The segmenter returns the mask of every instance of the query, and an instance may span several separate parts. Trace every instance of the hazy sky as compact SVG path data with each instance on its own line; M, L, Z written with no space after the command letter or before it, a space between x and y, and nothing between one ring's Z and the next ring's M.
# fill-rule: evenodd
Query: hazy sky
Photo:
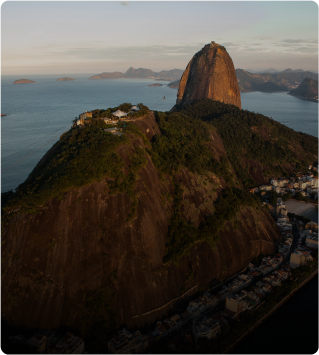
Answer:
M112 71L126 71L130 66L147 68L157 71L176 68L184 69L192 56L206 44L213 40L225 46L232 58L236 68L250 69L261 68L291 69L317 70L318 58L318 4L310 1L232 2L228 1L218 2L211 1L199 2L133 2L119 2L101 1L97 2L67 1L52 2L46 1L6 1L1 8L1 56L2 74L37 74L98 73Z

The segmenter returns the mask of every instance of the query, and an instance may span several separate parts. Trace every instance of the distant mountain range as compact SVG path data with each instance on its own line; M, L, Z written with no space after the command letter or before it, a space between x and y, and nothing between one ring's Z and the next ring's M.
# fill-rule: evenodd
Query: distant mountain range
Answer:
M239 86L241 92L256 91L270 92L281 91L289 91L296 88L305 78L318 79L318 74L308 71L287 69L281 72L275 73L266 73L254 74L249 72L242 69L236 69L236 73ZM266 84L267 82L272 84Z
M257 74L264 73L273 73L290 72L306 72L306 71L302 69L298 69L294 70L289 68L284 70L283 71L272 68L267 68L269 69L245 69L245 71L247 71L251 73ZM317 73L316 71L308 70L310 72Z
M240 91L243 92L257 91L266 92L272 92L289 91L297 88L306 77L314 80L318 80L318 74L311 71L306 71L299 69L294 70L289 68L283 71L279 71L273 68L269 68L264 71L259 73L241 69L236 69L236 74ZM159 72L155 72L149 69L141 68L136 69L131 66L125 73L121 72L103 72L103 73L91 76L89 79L110 79L133 78L146 79L163 80L172 81L167 85L171 88L179 89L179 85L180 79L184 71L180 69L164 70Z
M290 91L289 94L305 100L317 102L318 104L318 80L316 80L306 77L302 82L297 88Z
M180 69L164 70L160 72L155 72L149 69L140 68L135 70L132 66L125 73L119 72L106 72L92 76L88 79L111 79L130 78L153 79L172 81L180 79L184 71Z

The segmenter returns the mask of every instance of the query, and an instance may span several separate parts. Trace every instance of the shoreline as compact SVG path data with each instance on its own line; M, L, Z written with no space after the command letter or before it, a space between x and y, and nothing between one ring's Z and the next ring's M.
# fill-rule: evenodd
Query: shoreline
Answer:
M289 92L288 93L289 95L297 98L303 100L313 102L318 103L318 100L317 100L313 98L309 98L302 96L298 95L294 95Z
M293 290L283 299L271 310L265 315L251 328L244 334L233 344L227 349L222 353L224 354L229 354L233 352L240 343L248 337L260 326L270 317L298 291L317 275L318 275L318 269L317 269L306 279L297 287Z
M313 222L318 223L318 212L317 210L318 206L316 203L310 202L306 202L293 199L289 199L286 203L286 207L288 211L297 215L301 215L306 217L313 221Z

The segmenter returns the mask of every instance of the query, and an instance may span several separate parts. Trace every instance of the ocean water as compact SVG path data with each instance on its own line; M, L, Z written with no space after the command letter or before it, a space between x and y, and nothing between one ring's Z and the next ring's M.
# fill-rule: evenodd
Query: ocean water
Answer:
M251 92L243 93L241 95L242 108L245 109L268 116L292 129L318 137L318 103L299 99L287 94L287 92L273 93Z
M27 177L46 151L59 139L60 135L70 128L73 119L86 110L101 109L117 106L125 101L134 104L142 103L153 110L166 111L171 109L176 101L177 90L167 87L168 82L143 79L87 80L91 74L71 76L77 80L65 82L55 80L66 75L29 76L27 77L37 82L33 84L13 84L13 82L22 77L10 76L2 76L1 85L1 112L8 115L1 118L1 192L17 188ZM297 99L285 93L268 94L255 92L242 94L242 108L258 112L267 115L291 128L317 136L318 110L318 104ZM164 84L160 87L148 87L154 83Z

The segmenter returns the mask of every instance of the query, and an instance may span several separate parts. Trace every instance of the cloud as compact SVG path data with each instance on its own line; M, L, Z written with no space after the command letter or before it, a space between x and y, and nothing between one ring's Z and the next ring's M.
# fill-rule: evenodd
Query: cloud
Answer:
M317 44L318 42L318 40L314 39L285 39L280 41L281 43L298 44Z
M105 47L101 44L96 43L96 44L88 46L83 46L79 45L72 47L49 46L43 53L44 57L60 58L74 60L99 60L103 59L107 61L113 58L145 58L145 59L149 56L157 56L163 60L166 56L177 56L190 59L197 51L201 49L202 44L172 46L164 45L140 46L107 47Z

